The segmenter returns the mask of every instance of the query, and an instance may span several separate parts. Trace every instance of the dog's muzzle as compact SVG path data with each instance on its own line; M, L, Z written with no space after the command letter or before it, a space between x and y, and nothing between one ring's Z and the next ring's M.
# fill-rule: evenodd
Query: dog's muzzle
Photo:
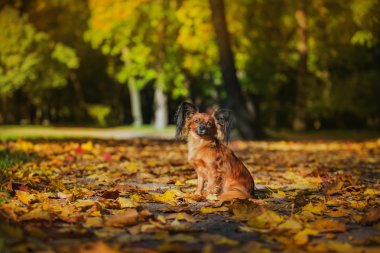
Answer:
M206 128L203 126L199 126L197 129L197 134L200 135L205 135L206 133Z

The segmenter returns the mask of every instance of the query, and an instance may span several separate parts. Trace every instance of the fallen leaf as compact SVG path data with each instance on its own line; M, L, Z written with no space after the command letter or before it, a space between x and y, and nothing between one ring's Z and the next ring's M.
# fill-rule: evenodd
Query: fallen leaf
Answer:
M195 237L191 235L185 234L175 234L175 235L167 237L166 240L166 241L171 242L178 242L193 243L197 243L199 240Z
M20 201L26 205L29 205L31 201L33 201L37 200L37 197L35 195L28 192L19 190L15 190L16 194L16 199L20 200Z
M166 216L166 219L170 219L185 220L185 221L193 223L197 221L190 215L186 213L172 213L174 214L170 214Z
M95 201L87 199L85 200L78 200L72 204L74 205L74 206L82 210L82 211L85 210L89 209L89 208L93 207L93 206L95 202Z
M311 224L314 228L320 232L344 232L346 231L346 227L345 223L342 222L337 220L325 219L319 219L312 223Z
M325 233L325 238L328 239L335 239L337 237L336 234L331 233L327 233L326 235Z
M201 207L200 211L201 213L205 213L205 214L209 213L222 212L227 211L230 209L227 207L223 206L221 207Z
M284 219L282 216L275 212L270 210L264 209L260 215L256 216L251 216L248 220L247 224L251 227L259 229L269 229L277 227Z
M126 209L124 213L112 215L106 217L106 224L110 226L119 227L133 225L137 224L139 220L140 216L136 209Z
M111 247L104 243L105 242L99 241L101 242L93 243L88 243L80 246L79 249L79 253L119 253L120 251L116 249Z
M120 205L121 208L130 208L139 206L139 204L135 201L133 199L127 198L119 197L117 200Z
M311 213L319 215L323 213L327 208L325 204L323 203L319 203L315 205L313 205L310 201L310 203L305 206L304 206L302 210L311 212Z
M351 215L351 213L345 209L339 209L337 210L331 210L325 213L325 215L332 217L338 218L341 217L347 217Z
M166 219L163 215L159 214L161 215L158 215L156 219L163 224L166 224L167 220Z
M34 209L29 212L21 216L18 220L20 221L37 220L47 220L47 221L52 219L52 215L47 211L46 211L39 209Z
M367 202L365 201L353 201L355 200L349 202L351 206L352 207L358 209L363 209L367 206Z
M84 225L87 227L102 227L103 225L103 219L99 217L87 217Z
M293 238L295 244L301 246L307 244L309 239L309 236L315 236L319 234L320 233L316 230L308 228L305 228L305 229L297 233Z
M374 208L369 209L371 210L366 211L361 220L361 224L369 225L378 222L376 221L380 221L380 207L376 207Z
M351 252L353 251L353 247L348 243L347 243L336 241L334 241L330 240L326 242L327 247L330 251L337 252L342 252L346 253L347 252Z
M108 191L104 191L101 197L108 199L117 199L119 196L120 192L117 190L106 190Z
M183 194L179 191L174 189L167 189L164 194L161 194L153 193L153 199L160 202L168 203L174 201L177 196Z
M324 192L328 195L332 195L337 193L341 191L343 187L344 183L343 181L338 181L338 182L328 185L323 188Z
M218 200L218 195L216 194L209 194L208 196L207 194L206 200L210 202Z
M378 189L373 189L367 188L364 192L363 194L366 195L380 195L380 190Z
M205 233L200 235L200 239L203 241L210 242L214 244L222 245L235 246L239 245L239 242L235 240L230 239L224 236L217 234L213 234Z
M285 192L280 190L276 190L278 191L276 193L272 193L272 197L275 198L285 198L286 196Z
M288 218L285 222L280 224L277 228L277 230L282 231L286 231L290 233L296 233L301 230L302 230L303 227L300 221L294 217Z

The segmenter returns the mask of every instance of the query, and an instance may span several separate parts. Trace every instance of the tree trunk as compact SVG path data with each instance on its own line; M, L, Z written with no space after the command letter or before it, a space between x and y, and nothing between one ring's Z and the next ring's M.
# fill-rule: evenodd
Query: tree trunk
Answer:
M307 17L306 4L304 0L299 0L297 4L298 4L295 14L297 25L297 35L298 39L297 48L300 58L298 65L298 70L296 84L296 96L295 115L293 121L293 130L298 131L302 131L306 129L306 125L305 121L306 115L306 100L305 87L307 75L307 69L308 47L308 34Z
M158 40L159 38L158 47L158 62L157 69L158 75L156 80L154 98L154 111L155 115L154 118L154 122L155 128L159 130L163 129L167 126L168 122L167 95L164 92L164 81L165 71L163 65L166 59L166 47L165 42L167 23L167 11L169 8L169 0L161 0L162 10L163 15L160 21L161 25L160 24L160 29L158 32Z
M72 82L72 83L75 93L77 99L80 107L81 108L84 110L87 110L87 108L83 92L81 85L77 77L77 75L74 71L70 71L69 76Z
M154 124L155 124L155 128L160 130L165 128L167 126L168 122L168 116L167 101L167 97L163 89L163 78L162 74L159 74L158 78L157 78L155 91L154 96L155 119Z
M129 80L128 85L129 92L130 97L131 105L133 120L133 125L134 127L138 127L142 126L142 112L141 105L140 92L137 88L133 80Z
M260 138L262 134L258 119L257 108L253 105L258 104L250 102L248 98L244 96L240 85L237 78L233 54L231 48L229 35L226 21L224 4L223 0L209 0L212 13L212 20L216 35L216 39L219 49L220 63L223 79L225 89L227 93L227 101L228 105L235 113L237 121L237 128L242 138L247 139L253 139Z

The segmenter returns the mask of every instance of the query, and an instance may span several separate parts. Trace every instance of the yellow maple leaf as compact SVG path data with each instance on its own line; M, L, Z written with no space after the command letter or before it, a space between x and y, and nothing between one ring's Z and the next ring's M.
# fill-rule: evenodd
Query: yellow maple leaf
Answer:
M319 219L312 223L311 224L312 226L320 232L344 232L346 231L346 227L345 223L342 222L337 220L323 219Z
M190 215L186 213L180 212L182 213L173 213L166 216L166 219L170 219L185 220L185 221L193 223L197 221Z
M37 197L33 194L31 194L25 191L18 190L14 191L16 192L16 198L22 202L23 204L28 205L29 205L31 201L37 200Z
M50 220L52 219L52 215L47 211L46 211L39 209L34 209L27 213L25 214L20 217L19 218L20 221L35 220Z
M173 201L177 198L175 197L180 196L184 194L180 191L176 189L167 189L164 194L153 193L152 195L154 200L161 202L167 203L171 203L174 204Z
M337 210L328 211L328 212L324 214L331 217L346 217L352 215L347 210L343 209L339 209Z
M308 228L305 228L305 229L297 233L293 238L295 244L301 246L301 245L305 245L308 241L309 240L309 236L314 236L318 235L319 232L317 230Z
M166 222L167 222L165 217L161 214L159 215L158 215L156 219L162 223L162 224L166 224Z
M81 147L82 149L87 151L91 151L93 148L94 147L92 142L90 141L87 142L82 144Z
M103 220L99 217L87 217L85 222L84 225L86 227L90 227L94 228L97 227L102 227L103 225Z
M136 209L131 208L124 211L122 212L124 213L120 213L106 217L106 224L110 226L119 227L127 226L129 225L133 225L137 224L140 218L140 216Z
M368 188L364 191L364 195L380 195L380 190L376 189L370 189Z
M223 206L221 207L202 207L200 210L200 212L205 213L209 213L222 212L230 210L227 207Z
M354 200L350 201L351 208L352 207L358 209L363 209L367 206L367 202L365 201L357 201Z
M127 208L136 207L140 205L134 201L135 200L129 198L119 197L117 200L120 205L121 208Z
M260 215L256 216L252 216L248 219L248 223L247 224L252 227L259 229L267 229L276 227L282 222L284 218L282 216L275 212L270 210L264 210Z
M285 192L280 190L277 190L277 193L272 193L272 197L275 198L285 198L286 196Z
M119 253L120 251L109 246L105 243L102 241L100 241L95 243L89 244L84 244L84 245L79 247L79 253L115 253Z
M296 233L301 230L302 230L303 227L300 221L294 217L288 218L285 222L280 224L277 229L287 231L291 233Z
M213 234L203 233L205 234L201 234L200 237L202 241L211 242L214 244L223 245L235 246L239 245L239 242L235 240L227 238L227 237L217 234Z
M91 207L95 204L95 201L87 199L83 200L80 199L73 203L74 206L82 210L85 210Z
M327 209L326 204L322 203L318 203L315 205L313 205L310 201L310 203L303 207L302 210L304 211L308 211L314 214L318 214L319 215L321 214Z

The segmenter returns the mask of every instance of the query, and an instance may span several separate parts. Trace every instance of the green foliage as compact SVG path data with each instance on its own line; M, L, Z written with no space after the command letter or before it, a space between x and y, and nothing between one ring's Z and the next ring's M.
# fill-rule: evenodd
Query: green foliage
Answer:
M53 52L52 53L52 58L53 58L64 64L70 69L75 69L79 67L79 60L76 54L75 50L62 44L63 43L58 43L55 47Z
M39 91L44 89L60 87L66 85L67 81L67 74L69 69L77 68L79 65L79 60L74 50L60 43L54 43L46 33L38 31L28 20L27 15L22 15L15 9L6 5L0 12L0 50L0 93L6 94L11 93L19 89L24 89L29 92ZM38 97L33 99L38 102Z
M101 126L106 126L106 118L109 114L111 112L111 108L108 106L99 104L97 105L88 105L87 107L89 115L93 118L96 119L97 123Z

